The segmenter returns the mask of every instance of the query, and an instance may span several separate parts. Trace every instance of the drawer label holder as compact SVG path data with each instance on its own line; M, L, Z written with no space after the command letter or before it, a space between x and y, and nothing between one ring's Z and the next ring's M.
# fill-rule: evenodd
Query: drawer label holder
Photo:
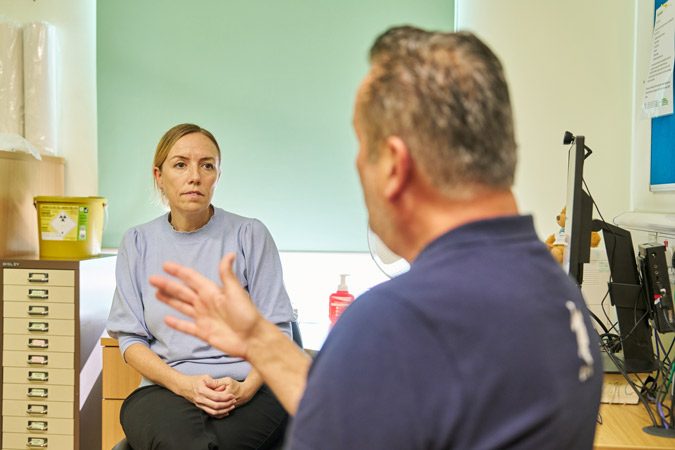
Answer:
M49 347L49 343L48 339L40 338L29 338L28 343L28 347L31 348L38 348L45 349Z
M29 381L48 381L49 377L49 376L48 372L38 371L29 371L28 378Z
M47 438L28 437L27 446L29 448L47 448L47 442L48 442Z
M45 415L48 413L48 407L47 405L39 404L28 404L27 410L26 411L28 414Z
M28 388L27 395L27 397L34 398L48 398L48 389L44 388L34 388L30 387L32 388Z
M28 294L28 298L35 299L48 299L49 297L49 291L46 289L29 289Z
M47 322L29 322L28 329L28 331L39 332L48 332L49 330L49 323Z
M45 283L49 282L49 273L41 272L29 272L27 280L28 282L32 282Z
M29 354L28 356L27 363L33 365L48 365L48 356L46 355Z
M37 421L29 420L27 426L27 430L32 431L48 431L48 422L46 421Z
M48 306L36 305L29 305L28 308L27 314L33 316L48 316L49 312L49 308Z

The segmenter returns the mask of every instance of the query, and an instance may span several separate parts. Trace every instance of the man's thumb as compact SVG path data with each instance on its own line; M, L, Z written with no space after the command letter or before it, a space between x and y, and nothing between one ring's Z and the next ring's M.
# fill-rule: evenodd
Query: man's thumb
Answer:
M235 257L235 253L227 253L222 259L219 265L219 274L224 287L227 283L231 283L233 278L236 280L236 277L233 272L232 268Z

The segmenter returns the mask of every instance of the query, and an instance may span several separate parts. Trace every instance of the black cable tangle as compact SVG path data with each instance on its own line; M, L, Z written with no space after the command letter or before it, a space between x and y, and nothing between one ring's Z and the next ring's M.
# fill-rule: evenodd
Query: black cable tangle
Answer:
M671 406L675 404L675 379L671 380L671 387L667 386L668 378L674 362L670 355L675 348L675 340L672 341L667 352L657 332L654 330L654 341L658 351L663 351L663 356L657 361L658 367L655 371L655 377L648 376L644 381L639 374L634 374L637 383L631 379L622 361L613 354L621 349L622 341L633 333L640 322L649 316L649 308L635 323L634 327L622 337L618 329L618 323L611 320L605 308L605 301L609 294L609 287L601 302L603 313L608 323L613 324L609 328L594 314L590 311L591 315L605 332L598 337L601 347L616 366L623 377L638 397L639 401L644 407L647 412L654 427L664 428L665 423L669 423L671 428L675 426L675 415ZM602 221L607 223L604 218L588 187L586 180L581 179L594 207ZM670 390L670 407L660 401L663 396L668 394L666 388ZM651 408L650 403L658 403L663 413ZM610 261L610 284L612 280L612 275L614 261ZM638 270L638 278L641 286L644 286L642 275ZM636 320L638 315L638 302L636 302L634 314ZM614 238L613 245L616 246L617 238L613 231L609 229ZM654 414L658 413L661 425ZM653 400L649 398L651 392ZM613 331L618 332L617 336Z

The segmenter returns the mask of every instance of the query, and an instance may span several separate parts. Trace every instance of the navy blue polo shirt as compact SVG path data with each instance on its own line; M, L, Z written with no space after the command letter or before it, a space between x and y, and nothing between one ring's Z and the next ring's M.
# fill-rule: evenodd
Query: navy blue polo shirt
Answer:
M310 369L307 386L292 426L287 448L300 449L572 449L592 449L603 376L595 331L592 327L580 291L551 256L546 246L538 239L530 216L512 216L470 223L453 230L431 242L413 262L410 271L363 294L343 313Z

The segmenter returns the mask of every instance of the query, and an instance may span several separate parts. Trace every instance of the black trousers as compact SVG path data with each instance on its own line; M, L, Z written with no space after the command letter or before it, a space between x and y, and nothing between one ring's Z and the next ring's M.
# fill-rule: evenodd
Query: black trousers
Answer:
M264 384L249 402L231 411L228 416L218 419L211 416L184 398L161 386L154 385L140 388L129 395L122 405L120 416L121 424L131 447L135 450L264 450L277 448L282 444L288 419L288 415L268 387Z

